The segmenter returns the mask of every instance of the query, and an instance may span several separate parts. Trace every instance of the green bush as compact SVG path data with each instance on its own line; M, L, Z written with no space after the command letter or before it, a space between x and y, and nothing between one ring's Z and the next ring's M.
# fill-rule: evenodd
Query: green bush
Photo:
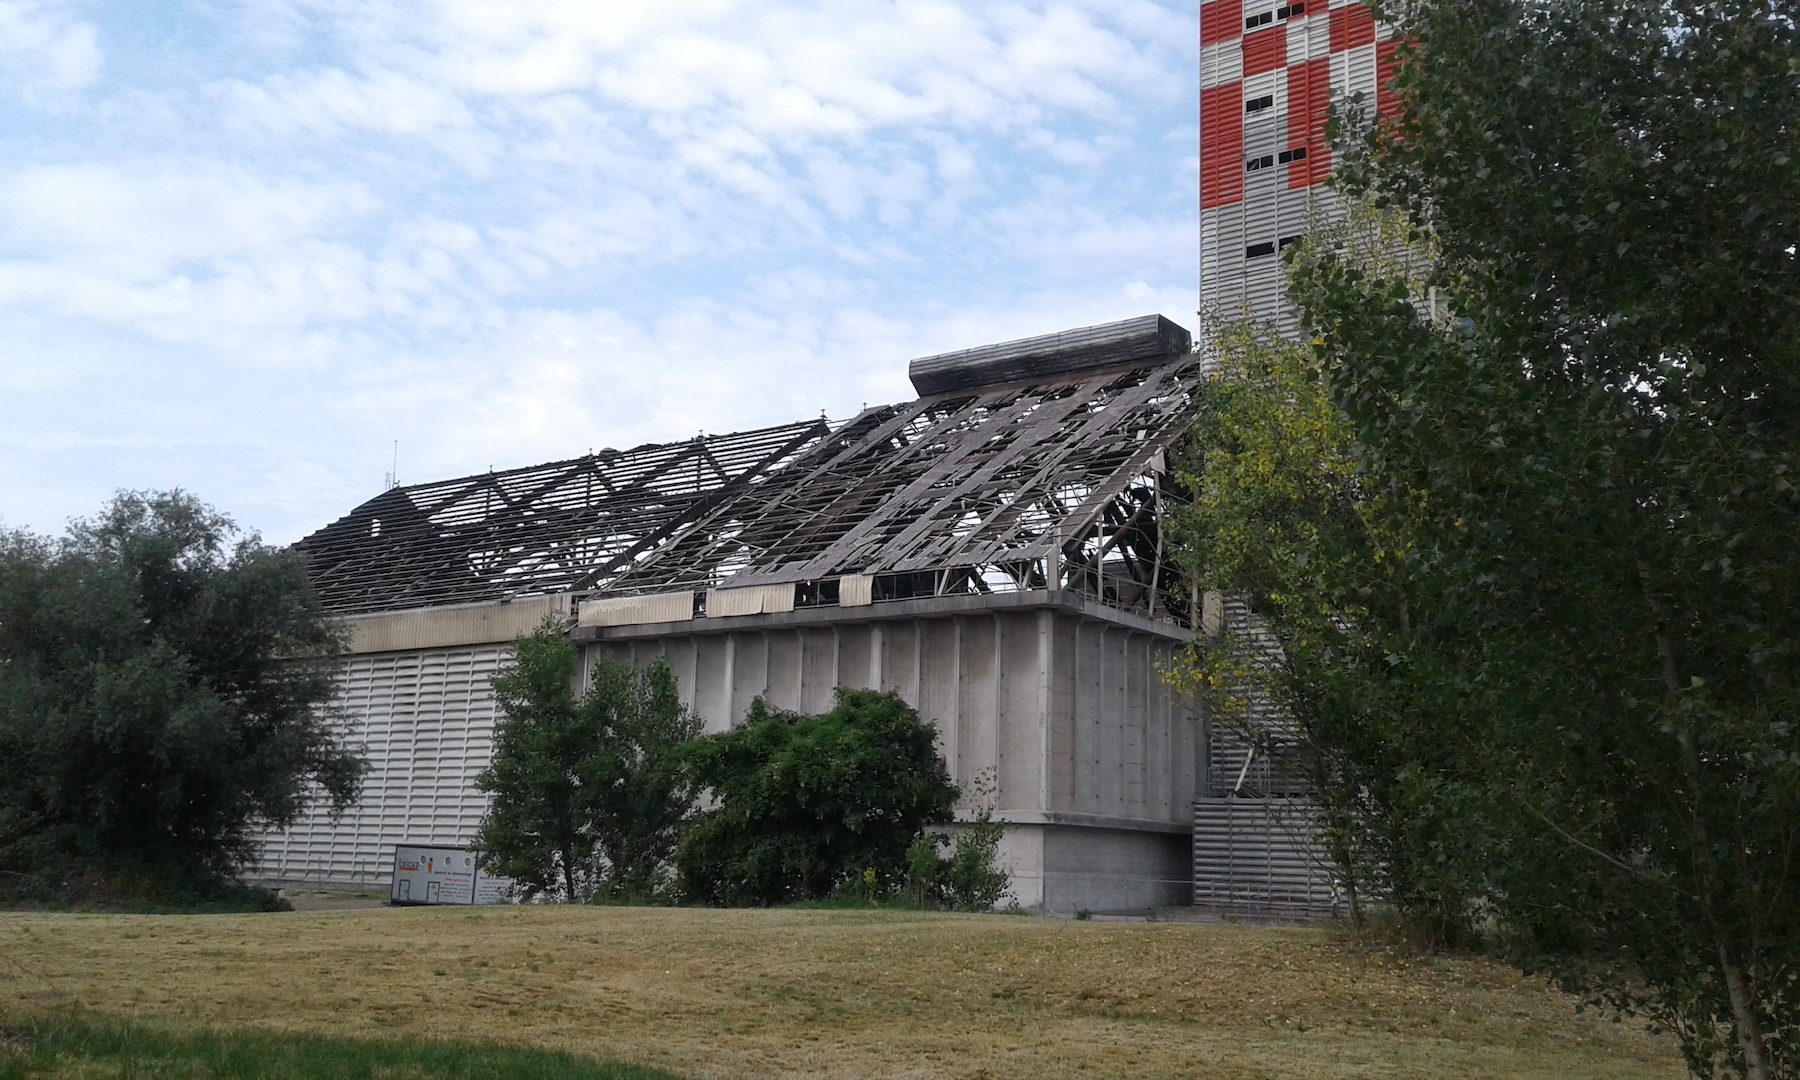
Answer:
M303 557L238 533L231 521L183 492L119 494L95 519L75 522L58 541L25 532L0 532L0 865L13 873L5 887L20 898L74 902L65 885L111 879L104 891L116 896L138 881L150 901L165 893L217 894L256 856L260 830L286 826L319 801L339 810L353 802L365 764L334 730L335 676L343 638L307 582Z
M963 824L953 836L943 833L923 833L907 848L906 898L915 905L966 911L992 910L1007 894L1010 879L996 864L998 847L1005 825L993 819L993 807L987 799L993 788L992 774L984 774L975 782L975 790L984 803L973 819Z
M815 717L776 711L757 699L741 728L694 741L679 753L695 786L710 791L713 804L685 832L675 859L681 889L691 900L718 905L764 905L826 898L846 885L867 890L871 897L889 894L906 879L909 847L927 825L949 823L957 793L936 753L934 730L892 693L841 689L833 710Z

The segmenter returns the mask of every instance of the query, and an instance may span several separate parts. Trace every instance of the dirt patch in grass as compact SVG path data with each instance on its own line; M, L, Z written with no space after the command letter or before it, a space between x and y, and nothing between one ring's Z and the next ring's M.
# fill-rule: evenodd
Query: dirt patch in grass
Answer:
M695 1077L935 1077L1046 1080L1063 1077L1338 1077L1677 1078L1684 1075L1671 1043L1630 1026L1575 1015L1572 1000L1501 966L1464 958L1422 959L1364 953L1322 930L1165 923L1124 924L898 912L560 908L408 909L231 916L0 915L0 1004L7 1012L74 1005L118 1018L161 1024L236 1025L346 1037L401 1036L524 1044L658 1066Z

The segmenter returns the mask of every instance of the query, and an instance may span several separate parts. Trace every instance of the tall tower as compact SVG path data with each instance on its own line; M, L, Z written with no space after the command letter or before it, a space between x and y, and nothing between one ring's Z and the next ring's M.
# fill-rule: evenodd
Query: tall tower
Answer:
M1392 108L1391 76L1393 43L1365 5L1354 0L1203 0L1201 7L1200 196L1202 305L1232 317L1246 309L1252 318L1273 323L1286 335L1295 331L1295 315L1287 302L1278 251L1300 237L1311 213L1332 214L1337 198L1325 184L1333 168L1324 133L1330 103L1362 97L1385 113Z

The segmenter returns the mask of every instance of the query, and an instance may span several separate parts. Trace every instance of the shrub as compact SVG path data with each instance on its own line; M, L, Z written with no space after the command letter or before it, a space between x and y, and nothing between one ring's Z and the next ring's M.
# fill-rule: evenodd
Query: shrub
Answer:
M824 898L854 878L873 894L888 894L906 878L909 847L925 826L949 822L957 793L935 751L936 732L895 694L839 689L836 706L824 715L808 716L771 710L759 698L739 729L697 740L681 751L685 769L696 786L710 791L713 804L684 834L675 860L681 889L691 900L720 905L766 905Z

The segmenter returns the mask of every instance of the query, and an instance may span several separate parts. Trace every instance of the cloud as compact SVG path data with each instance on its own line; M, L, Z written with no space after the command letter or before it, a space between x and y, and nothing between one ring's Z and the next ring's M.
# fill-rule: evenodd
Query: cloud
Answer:
M1192 308L1193 238L1190 12L1139 0L961 3L938 0L696 0L682 4L261 0L242 11L189 7L185 34L151 46L108 24L137 18L95 0L100 36L61 7L0 1L0 78L58 104L53 122L0 99L0 352L8 357L0 406L0 474L38 477L5 492L0 515L50 526L117 486L192 486L279 540L293 539L375 492L397 437L404 478L418 480L717 430L763 425L910 396L909 357L1159 310L1177 317Z
M0 0L0 85L8 85L16 92L32 99L48 93L78 90L94 82L102 67L102 55L96 43L95 26L72 18L61 4L39 2L35 0Z

